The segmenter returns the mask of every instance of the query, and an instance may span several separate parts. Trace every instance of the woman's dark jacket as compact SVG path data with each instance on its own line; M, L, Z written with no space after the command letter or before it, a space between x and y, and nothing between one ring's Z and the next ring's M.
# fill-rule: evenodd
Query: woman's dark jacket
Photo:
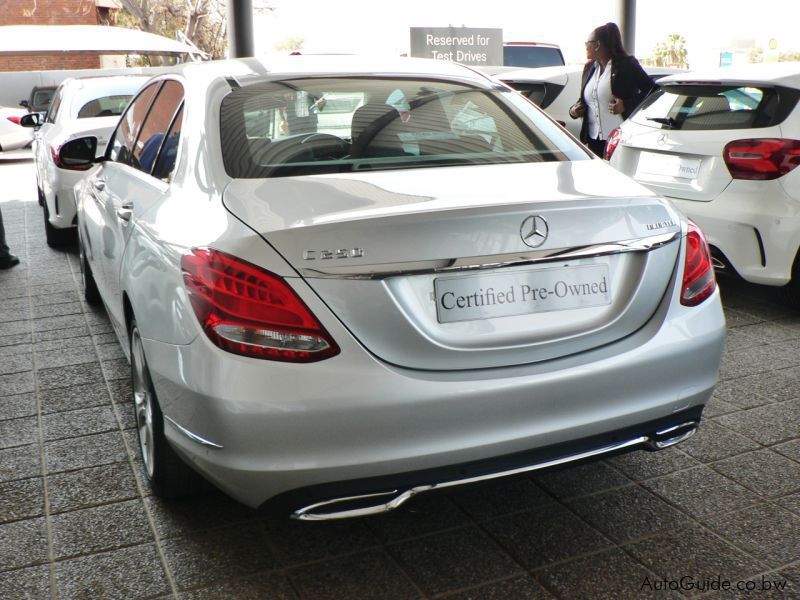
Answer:
M649 93L654 85L651 79L641 66L636 58L632 56L624 56L611 59L611 89L613 96L622 100L624 104L623 119L627 119ZM595 70L597 64L593 61L588 61L584 67L581 82L579 101L583 103L584 91ZM583 143L587 143L588 137L588 119L586 113L583 118L580 135L580 139Z

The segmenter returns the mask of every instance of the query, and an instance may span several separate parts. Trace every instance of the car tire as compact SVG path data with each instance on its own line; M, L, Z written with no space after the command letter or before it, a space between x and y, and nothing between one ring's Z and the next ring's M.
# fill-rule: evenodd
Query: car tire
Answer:
M43 205L45 236L47 245L52 248L61 248L71 241L74 233L72 229L62 229L54 227L49 220L49 211L46 202Z
M164 419L152 383L147 365L140 333L136 321L132 320L130 328L131 379L134 399L134 415L145 476L149 482L155 495L164 498L179 498L195 495L208 488L209 484L177 455L168 442L164 434Z
M101 298L90 266L87 259L82 240L79 234L79 253L82 285L84 298L89 305L95 306L101 304Z
M43 189L42 191L41 185L37 183L37 190L38 202L41 207L44 207L45 203L45 199Z

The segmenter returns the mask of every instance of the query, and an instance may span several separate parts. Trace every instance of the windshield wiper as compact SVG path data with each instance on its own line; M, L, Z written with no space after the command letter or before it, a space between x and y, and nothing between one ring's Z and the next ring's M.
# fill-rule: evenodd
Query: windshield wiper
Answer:
M677 122L674 118L670 117L647 117L647 120L653 121L666 126L671 129L677 128Z

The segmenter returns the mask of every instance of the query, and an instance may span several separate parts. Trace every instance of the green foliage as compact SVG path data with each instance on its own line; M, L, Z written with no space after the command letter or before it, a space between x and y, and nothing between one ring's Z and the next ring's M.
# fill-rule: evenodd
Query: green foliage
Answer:
M273 48L277 51L297 51L302 49L304 42L304 37L288 37L274 44Z
M666 41L657 43L652 52L650 57L643 60L646 65L652 66L688 68L688 54L685 40L680 34L671 34L667 36Z

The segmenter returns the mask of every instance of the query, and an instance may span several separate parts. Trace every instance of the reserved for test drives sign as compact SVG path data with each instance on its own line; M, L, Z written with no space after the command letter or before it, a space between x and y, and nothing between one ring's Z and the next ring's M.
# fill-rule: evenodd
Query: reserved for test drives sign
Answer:
M410 32L410 53L411 57L430 58L455 62L471 65L485 65L494 66L503 64L503 41L502 29L486 28L468 28L446 27L437 28L423 27L411 27Z

